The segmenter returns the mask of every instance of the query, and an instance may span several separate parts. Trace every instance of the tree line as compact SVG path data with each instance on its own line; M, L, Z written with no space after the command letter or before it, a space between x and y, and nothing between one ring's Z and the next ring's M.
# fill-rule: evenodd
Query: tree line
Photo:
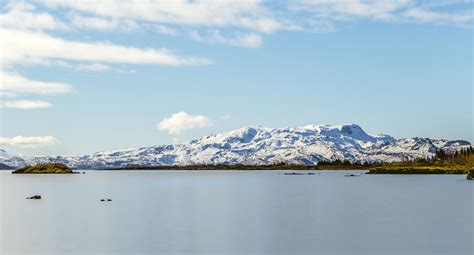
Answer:
M433 162L456 163L454 162L464 161L468 159L472 155L474 155L474 148L471 146L463 148L453 151L446 151L442 149L438 149L435 154L435 156L430 160Z

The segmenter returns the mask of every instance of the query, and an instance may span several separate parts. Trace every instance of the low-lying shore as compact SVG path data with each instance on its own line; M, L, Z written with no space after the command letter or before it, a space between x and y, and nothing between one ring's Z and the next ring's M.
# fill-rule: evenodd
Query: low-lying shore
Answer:
M133 170L228 170L289 170L293 171L316 170L368 170L367 174L461 174L467 174L467 179L474 180L474 155L469 155L456 158L454 157L450 160L435 160L429 161L425 160L421 160L406 162L373 164L352 164L347 161L326 162L316 165L281 164L263 165L236 165L228 164L206 165L193 165L153 166L131 165L123 167L100 168L95 170L112 170L116 171ZM13 171L12 174L70 174L77 173L65 165L55 163L32 166L24 167Z
M365 165L352 164L336 165L254 165L190 165L168 166L134 166L110 168L102 168L98 170L297 170L369 170L368 174L467 174L469 170L462 166L436 165L411 165L407 163L403 164L387 164Z
M377 167L379 168L370 169L368 173L366 174L467 174L469 170L463 169L457 169L438 167Z
M455 174L460 175L467 174L467 180L474 180L474 169L470 169L470 166L462 165L425 164L417 164L413 162L407 162L405 163L400 163L369 165L352 164L330 165L313 165L309 166L305 165L200 165L178 166L133 166L118 168L104 168L103 170L168 170L250 170L290 170L294 171L313 170L368 170L367 174L375 175L380 174L405 175L420 174ZM298 173L293 172L294 175L298 175Z
M441 174L457 174L462 175L466 174L466 180L474 180L474 169L468 169L461 167L452 167L448 166L444 167L422 166L418 167L380 167L368 170L370 171L365 174L370 174L374 175L379 174L405 175L421 174L425 175L434 174L438 175Z

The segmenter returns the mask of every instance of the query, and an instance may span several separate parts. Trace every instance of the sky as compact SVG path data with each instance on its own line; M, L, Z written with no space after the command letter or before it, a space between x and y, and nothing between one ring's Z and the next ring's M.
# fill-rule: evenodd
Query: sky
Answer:
M324 1L315 0L289 1L153 1L149 0L97 1L71 1L46 0L42 1L1 1L0 26L0 147L12 153L27 155L66 155L88 153L117 148L131 148L184 142L204 135L232 130L246 126L289 127L313 124L359 124L369 134L385 133L397 138L416 137L474 140L473 128L472 37L473 14L471 1L444 0L430 1L401 0L383 1L346 0Z

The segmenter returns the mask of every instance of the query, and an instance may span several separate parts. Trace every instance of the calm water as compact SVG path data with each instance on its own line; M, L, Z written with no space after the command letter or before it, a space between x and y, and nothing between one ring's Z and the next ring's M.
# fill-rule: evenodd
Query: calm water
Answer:
M278 171L139 171L127 172L89 171L84 175L12 175L8 172L0 171L0 254L243 254L473 254L473 212L474 182L467 182L464 175L411 175L407 176L369 175L358 177L344 177L344 172L325 172L312 176L286 176ZM43 200L26 200L25 196L42 194ZM100 198L112 198L113 202L100 202Z

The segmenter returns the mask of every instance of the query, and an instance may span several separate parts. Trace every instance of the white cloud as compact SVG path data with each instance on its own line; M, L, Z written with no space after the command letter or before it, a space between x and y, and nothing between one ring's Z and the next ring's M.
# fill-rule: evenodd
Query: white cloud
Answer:
M202 115L191 115L181 110L180 112L172 114L169 118L164 118L161 122L157 124L159 130L168 132L169 134L176 135L180 135L185 131L191 129L208 127L213 125L211 120L207 117Z
M17 10L28 11L32 11L36 9L36 8L33 4L25 2L19 1L11 1L6 4L5 9L10 10Z
M0 106L5 108L26 109L48 108L53 107L53 106L54 105L50 103L45 101L37 100L12 100L10 101L6 101L0 102Z
M30 137L20 136L16 136L12 138L0 137L0 145L3 145L17 147L34 147L49 146L54 145L59 143L61 142L57 139L51 136L44 136Z
M411 5L413 1L409 0L335 0L331 1L323 0L306 0L304 1L300 1L295 4L291 5L291 9L299 11L308 11L313 13L321 19L340 20L348 20L356 18L369 18L377 20L390 20L394 18L394 12Z
M302 12L311 14L311 19L315 20L326 25L328 21L337 22L345 21L346 22L362 19L366 19L387 22L412 21L417 21L436 24L463 25L473 25L469 23L473 20L472 9L472 4L467 1L456 1L432 2L409 0L334 0L330 1L324 0L301 0L293 3L289 5L289 9L294 12L298 13ZM448 8L453 5L458 5L458 8L464 9L464 11L456 12ZM430 10L436 8L444 7L443 12Z
M19 63L33 59L57 59L83 61L96 61L112 63L151 64L156 64L176 66L185 65L203 65L211 63L208 59L176 56L172 51L163 48L158 50L154 49L145 49L130 47L109 43L95 42L97 43L89 43L65 40L61 38L42 33L7 29L0 29L0 38L2 38L2 48L5 50L1 60L5 64Z
M244 47L253 48L260 47L262 43L262 37L254 33L246 34L240 34L232 38L227 38L221 35L220 31L215 29L209 29L207 33L203 35L196 31L191 31L190 35L192 39L200 42L213 43L227 44L227 45Z
M103 18L95 17L90 17L78 15L72 15L70 18L70 22L75 26L81 28L88 28L104 30L112 30L117 28L119 24L116 20L112 20Z
M53 82L37 81L26 78L14 73L0 71L0 81L1 79L0 87L0 91L8 93L22 93L45 94L58 94L70 92L72 90L72 86L65 83Z
M76 70L80 71L85 70L85 71L102 72L111 70L110 66L99 63L92 63L90 64L81 64L76 66Z
M195 1L179 0L169 1L125 0L121 1L107 0L95 1L89 0L75 1L47 0L45 6L71 9L77 11L86 13L101 17L105 17L113 19L124 19L161 24L166 24L194 26L235 27L240 27L265 33L270 33L279 29L280 25L278 21L272 17L270 12L265 8L260 0L249 1L235 0L219 1L221 0L199 1Z
M7 98L13 98L17 96L16 93L12 92L2 91L0 88L0 99ZM0 87L1 89L1 85L0 83Z
M66 26L60 21L51 15L45 12L40 13L36 12L36 8L34 5L23 2L11 2L6 6L7 12L0 14L1 26L4 27L20 29L47 30L66 29Z
M47 18L33 19L36 14L26 12L31 12L35 10L34 6L27 4L15 6L6 14L2 14L2 18L6 17L14 24L21 23L18 12L26 18L21 28L18 24L15 29L7 28L3 25L0 29L0 47L1 51L0 58L0 74L1 78L0 91L3 95L15 95L19 93L50 94L66 93L72 91L72 86L65 83L33 80L7 70L11 70L17 65L39 65L60 66L70 68L74 68L79 71L107 71L113 69L104 63L116 64L120 63L131 64L150 64L176 66L189 65L202 65L211 64L210 60L204 58L182 57L167 49L138 48L125 46L106 42L84 42L68 40L42 32L41 29L54 29L56 23ZM134 71L117 69L117 72L129 73ZM22 109L33 108L32 104ZM88 20L92 25L94 21ZM47 20L52 21L48 24Z
M86 16L74 14L69 16L69 20L72 25L78 28L84 28L100 30L117 30L115 29L129 30L137 28L138 26L135 21L129 20L120 20L98 17Z
M156 25L155 27L158 32L165 35L176 36L180 34L178 30L170 27L168 26L160 25Z
M456 13L442 13L423 9L419 8L411 8L403 13L404 16L421 22L428 23L451 24L464 24L468 23L473 20L474 16L473 16L472 12Z

